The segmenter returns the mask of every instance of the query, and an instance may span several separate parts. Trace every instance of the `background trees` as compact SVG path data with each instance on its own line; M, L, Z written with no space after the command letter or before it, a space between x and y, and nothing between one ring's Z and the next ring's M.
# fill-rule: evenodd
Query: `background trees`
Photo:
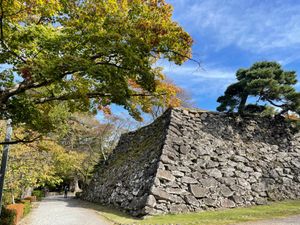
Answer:
M218 111L223 111L230 112L237 111L240 113L269 113L274 114L276 110L280 114L284 114L290 111L299 114L300 110L300 93L295 90L294 86L297 82L295 71L284 71L281 66L281 65L275 62L270 62L264 61L262 62L258 62L254 64L248 69L239 69L236 74L238 82L230 85L226 90L223 96L219 97L217 101L221 104L217 108ZM251 98L250 103L246 104L249 98Z
M80 166L69 170L68 174L64 174L64 178L73 181L71 186L77 191L80 189L78 183L80 180L83 185L87 184L92 174L95 165L99 163L101 160L105 161L116 145L120 136L123 132L127 132L130 128L130 123L124 119L112 115L108 115L100 122L93 115L85 113L78 113L71 116L68 121L68 131L54 138L64 147L66 152L72 154L79 155L82 157L78 159Z
M78 166L73 159L77 157L80 163L80 157L69 154L60 146L53 141L38 141L24 145L12 145L11 147L5 182L5 191L6 201L10 203L14 202L14 198L24 197L32 188L46 185L55 185L61 182L63 177L60 174L61 167L68 167L69 171ZM19 136L16 138L22 138L26 133L25 129L20 128L15 131L14 135ZM0 138L4 138L5 123L1 122L0 125Z
M5 185L5 196L6 202L11 203L14 199L28 196L34 188L51 187L58 187L62 184L69 185L72 191L80 191L79 183L83 186L89 182L95 165L101 161L105 161L115 146L121 133L128 131L131 125L129 122L124 119L113 116L108 116L108 114L101 124L92 114L82 113L78 114L74 114L68 119L67 126L63 132L59 134L55 133L49 134L46 138L31 143L12 145L11 148ZM25 128L17 128L14 133L14 139L23 139L27 134ZM0 138L4 138L5 125L4 121L0 121Z

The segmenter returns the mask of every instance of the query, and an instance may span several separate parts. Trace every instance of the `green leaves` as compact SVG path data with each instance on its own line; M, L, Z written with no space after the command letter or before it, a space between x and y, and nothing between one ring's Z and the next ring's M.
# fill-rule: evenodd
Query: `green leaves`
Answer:
M300 105L300 93L297 92L293 86L297 83L296 74L294 71L284 71L281 67L281 65L275 62L270 62L264 61L262 62L258 62L254 64L248 69L239 69L236 74L238 82L229 86L225 92L224 96L219 97L217 100L220 104L217 110L231 112L238 110L240 114L245 112L250 113L262 113L266 110L271 113L270 106L278 108L281 108L280 114L286 113L289 111L299 113ZM248 97L256 97L256 104L252 104L246 105ZM264 105L258 105L261 101Z
M124 0L86 0L82 1L72 0L67 1L61 0L42 1L38 0L11 0L0 6L6 12L3 16L2 24L3 30L1 38L0 59L2 64L8 64L13 68L10 80L4 80L1 84L4 90L0 94L0 104L8 106L5 113L0 112L3 118L8 117L15 118L17 122L27 124L30 128L42 131L42 127L36 124L45 124L42 116L49 117L50 108L64 101L64 110L68 112L77 111L90 111L103 108L113 103L123 106L136 118L140 118L141 109L149 109L149 104L163 104L159 97L156 101L147 101L149 95L156 96L163 94L157 84L163 82L164 78L154 65L157 60L164 58L177 64L181 64L191 56L192 38L179 25L172 20L172 7L164 1ZM56 127L55 120L47 119L49 128ZM135 90L130 85L131 80L140 86ZM26 114L20 112L14 105L18 105ZM137 95L144 99L137 100ZM16 78L22 78L18 83Z

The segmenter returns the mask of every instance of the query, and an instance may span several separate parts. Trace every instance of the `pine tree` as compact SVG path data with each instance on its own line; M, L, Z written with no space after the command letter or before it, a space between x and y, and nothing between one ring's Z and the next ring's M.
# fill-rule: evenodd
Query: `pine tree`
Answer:
M295 71L284 71L279 63L264 61L262 62L258 62L254 64L248 69L239 69L236 74L237 82L229 86L226 90L223 96L220 96L217 101L221 104L217 108L218 111L232 112L236 111L241 114L246 113L263 113L267 111L271 111L275 112L277 110L270 110L270 107L279 110L279 114L284 114L290 111L300 114L300 93L296 91L294 86L297 82ZM256 101L249 104L247 102L250 97Z

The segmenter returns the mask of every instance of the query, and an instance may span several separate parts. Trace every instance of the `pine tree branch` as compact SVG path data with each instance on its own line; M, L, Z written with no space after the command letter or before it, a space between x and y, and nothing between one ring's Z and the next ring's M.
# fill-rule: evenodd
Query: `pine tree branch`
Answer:
M270 99L266 99L270 104L276 107L280 107L281 108L285 106L287 105L285 104L280 105L275 103L271 100Z

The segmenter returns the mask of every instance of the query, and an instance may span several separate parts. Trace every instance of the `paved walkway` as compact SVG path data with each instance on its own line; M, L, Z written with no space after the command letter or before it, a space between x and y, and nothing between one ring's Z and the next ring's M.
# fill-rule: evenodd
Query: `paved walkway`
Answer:
M46 198L41 202L40 202L38 207L33 210L25 219L20 222L20 225L107 225L111 224L99 215L96 211L92 209L91 204L83 201L72 198L68 198L66 199L61 196L54 196Z
M70 197L66 199L61 196L55 196L46 198L41 202L40 202L38 207L33 209L33 211L24 219L17 225L110 225L112 224L100 216L93 208L93 204L83 201L76 199ZM266 220L262 221L241 223L236 225L300 225L300 215L292 216L287 218L279 219Z
M297 216L292 216L287 218L277 219L266 220L254 222L249 222L238 224L236 225L300 225L300 215L295 215Z

